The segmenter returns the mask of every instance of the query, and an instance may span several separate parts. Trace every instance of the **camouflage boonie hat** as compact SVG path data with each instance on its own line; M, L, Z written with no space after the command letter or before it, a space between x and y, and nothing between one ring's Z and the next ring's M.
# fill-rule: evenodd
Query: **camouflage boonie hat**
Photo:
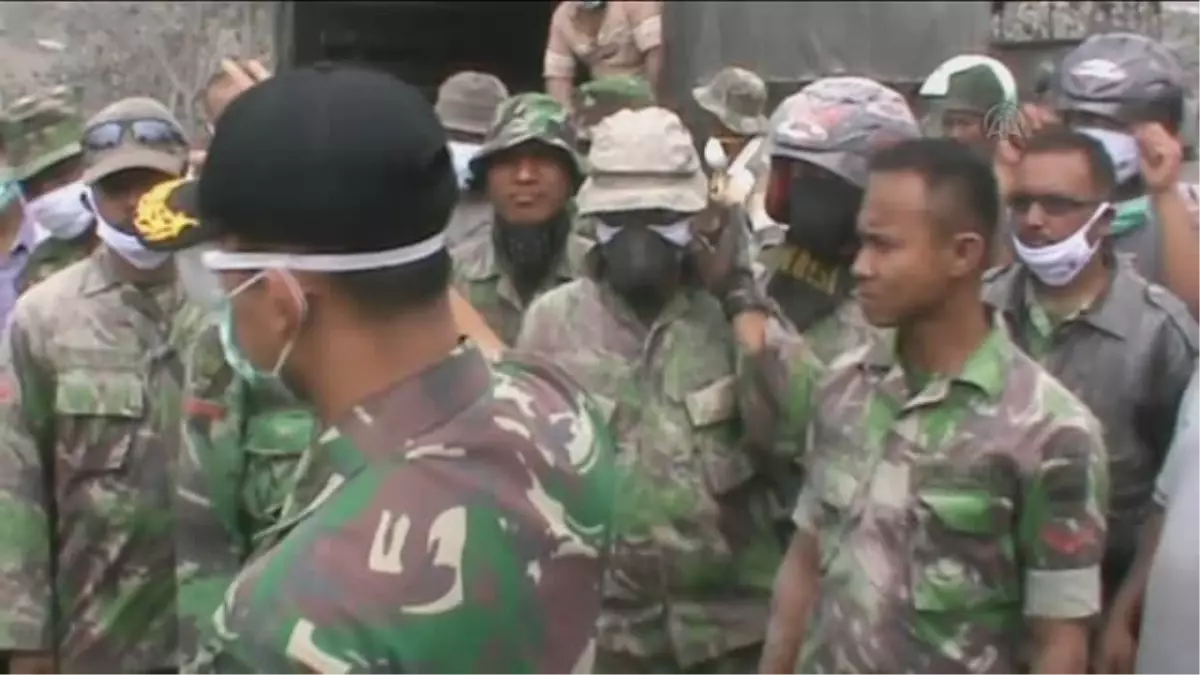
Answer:
M803 161L819 166L860 187L865 187L869 157L877 150L921 135L918 124L901 94L872 80L860 77L831 77L816 81L784 100L772 114L770 133L768 139L771 156Z
M593 141L588 157L588 176L575 198L580 215L626 211L659 209L687 213L700 212L707 204L708 184L691 136L677 115L663 108L653 107L639 110L623 110L605 119L594 128Z
M62 161L82 153L81 141L84 127L71 87L60 86L38 95L27 96L18 100L3 112L3 139L7 158L18 180L25 180Z
M486 167L486 163L493 155L527 142L535 141L562 150L576 178L581 180L583 172L582 161L575 150L574 135L569 123L566 109L551 96L541 93L526 93L514 96L503 102L498 109L482 145L470 164L471 175L478 176Z
M435 107L435 114L447 130L483 136L487 134L491 122L499 105L510 96L508 90L501 80L492 75L474 71L464 71L448 77L439 87Z
M1138 104L1167 99L1182 99L1184 76L1181 66L1171 51L1157 41L1142 35L1131 33L1107 33L1092 36L1065 55L1058 70L1055 85L1056 105L1059 110L1086 112L1123 121L1132 104L1135 109Z
M769 122L763 112L768 98L766 85L758 75L742 68L728 67L718 72L708 84L694 88L691 93L699 106L716 117L727 128L741 135L749 136L767 133Z
M621 110L644 108L655 104L654 93L648 81L641 77L630 75L613 75L589 81L581 85L576 91L577 136L589 140L592 128L605 118Z

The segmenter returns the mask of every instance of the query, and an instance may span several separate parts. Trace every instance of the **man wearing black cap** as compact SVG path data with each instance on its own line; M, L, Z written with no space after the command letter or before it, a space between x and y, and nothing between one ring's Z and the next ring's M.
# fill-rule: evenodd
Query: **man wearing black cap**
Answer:
M0 503L11 523L0 536L0 604L8 609L8 627L0 648L53 654L60 672L150 672L175 668L175 575L170 498L172 461L176 454L180 362L175 341L185 300L169 254L146 250L131 232L132 211L140 195L154 184L183 173L187 148L181 129L163 105L151 99L131 97L105 108L85 126L83 179L101 245L88 256L33 287L17 301L0 352ZM17 673L34 667L17 654L11 665Z
M218 124L197 189L198 220L191 228L217 245L202 258L225 292L220 321L223 346L230 361L243 359L263 378L272 379L312 405L325 429L309 454L268 549L240 573L217 613L205 647L190 670L226 672L558 672L589 670L614 490L611 438L585 397L554 367L536 361L488 363L471 343L460 340L449 300L450 260L444 245L444 227L458 194L445 134L421 92L384 74L356 69L303 68L285 72L249 90L231 104Z

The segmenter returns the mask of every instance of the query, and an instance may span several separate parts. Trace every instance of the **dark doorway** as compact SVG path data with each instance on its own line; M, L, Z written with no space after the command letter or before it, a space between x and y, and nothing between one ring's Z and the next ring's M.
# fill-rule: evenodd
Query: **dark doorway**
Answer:
M485 71L500 77L513 93L542 90L542 60L551 15L558 2L548 1L466 2L293 2L294 63L303 64L324 60L360 62L384 68L433 95L438 84L448 76L465 69Z

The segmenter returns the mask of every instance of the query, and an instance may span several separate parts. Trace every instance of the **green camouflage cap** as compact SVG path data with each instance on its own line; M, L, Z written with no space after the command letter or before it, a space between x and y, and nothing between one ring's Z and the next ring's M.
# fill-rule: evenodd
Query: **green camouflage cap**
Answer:
M942 111L955 111L979 113L985 115L989 112L999 108L1006 103L1004 87L993 70L986 65L980 64L952 74L948 79L947 90L945 97L938 104Z
M83 121L74 100L73 92L68 86L60 86L40 94L22 97L3 112L3 139L8 160L19 180L24 180L59 162L82 153Z
M581 177L583 172L582 162L576 152L573 132L569 123L566 109L552 97L543 93L527 93L514 96L503 102L498 108L483 144L470 164L471 175L479 175L490 157L500 152L527 142L536 141L563 151L577 177Z
M765 134L770 124L763 112L767 102L767 86L757 74L741 68L727 67L718 72L708 84L693 89L693 96L699 106L716 117L727 129L746 136Z
M630 75L615 75L596 79L583 84L576 90L576 113L578 126L577 133L580 137L590 138L592 128L604 119L622 110L646 108L655 104L654 93L648 81L641 77Z

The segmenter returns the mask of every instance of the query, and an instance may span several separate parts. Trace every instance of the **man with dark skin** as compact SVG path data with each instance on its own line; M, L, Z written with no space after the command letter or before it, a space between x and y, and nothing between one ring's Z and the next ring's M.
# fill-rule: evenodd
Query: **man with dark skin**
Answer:
M471 163L472 185L483 184L493 207L491 227L482 228L478 235L454 248L451 253L455 263L455 286L505 344L515 343L525 309L539 294L579 275L589 242L574 234L575 220L571 199L582 179L582 166L572 144L571 130L565 109L546 94L515 95L500 107L486 141Z
M805 464L809 472L792 514L797 530L778 576L761 672L1018 672L1024 640L1031 634L1034 673L1084 673L1087 665L1087 620L1100 609L1099 567L1104 540L1107 469L1097 421L1078 400L1009 340L1003 327L993 324L980 298L981 280L1001 208L989 163L969 148L947 139L920 139L883 150L873 158L857 229L862 244L852 266L863 311L873 325L895 329L895 336L843 354L815 386L806 378L791 387L783 409L804 418L791 420L810 439Z

